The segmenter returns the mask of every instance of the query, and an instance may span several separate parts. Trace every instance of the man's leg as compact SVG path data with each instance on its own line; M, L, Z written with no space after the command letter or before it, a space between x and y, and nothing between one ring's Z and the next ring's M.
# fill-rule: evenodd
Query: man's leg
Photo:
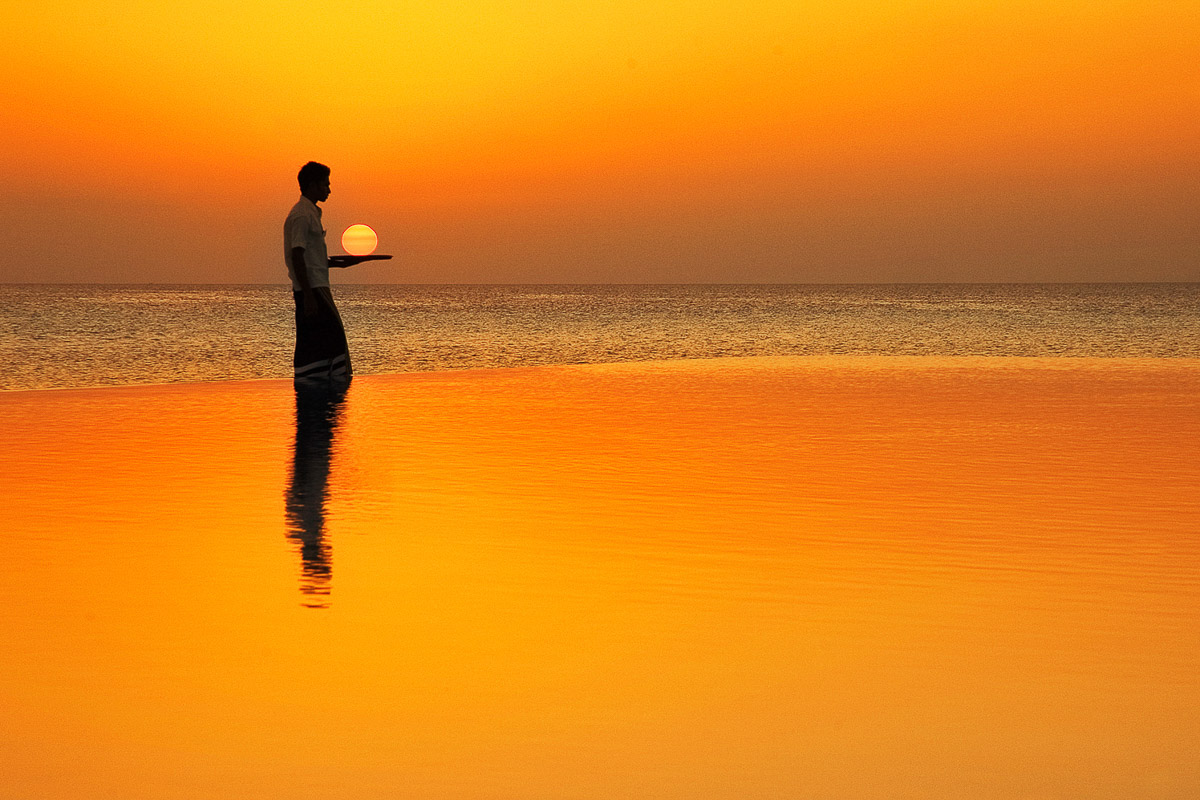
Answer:
M301 292L294 292L296 335L296 344L293 361L295 379L340 379L350 376L348 349L343 326L328 289L323 287L312 290L317 296L317 314L307 318L303 313L303 300Z
M327 341L331 360L330 372L331 378L347 378L351 376L352 369L348 347L348 342L339 312L333 300L331 290L326 287L322 287L319 292L327 304L328 315L323 333Z

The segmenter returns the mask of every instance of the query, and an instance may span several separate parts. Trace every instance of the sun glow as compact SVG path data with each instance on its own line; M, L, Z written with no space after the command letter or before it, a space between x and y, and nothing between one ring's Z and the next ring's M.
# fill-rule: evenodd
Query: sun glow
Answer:
M10 229L37 232L38 252L4 268L4 281L265 282L278 279L277 242L265 235L238 259L206 259L209 241L270 228L299 165L314 158L335 170L330 231L370 218L410 257L405 282L766 282L1196 280L1194 236L1188 209L1198 170L1194 144L1200 133L1200 63L1193 57L1200 24L1194 1L856 0L661 3L618 0L601 8L562 3L480 0L456 5L332 0L295 15L294 4L124 0L102 25L92 25L96 2L0 3L0 29L19 32L0 54L0 167L24 201L4 214ZM296 63L295 47L316 37L339 57L327 63ZM147 227L163 228L179 255L167 259ZM389 283L400 275L378 264L356 276ZM211 174L238 174L237 203ZM105 244L82 272L75 254Z
M378 238L374 230L365 224L353 224L343 232L341 241L343 247L348 254L358 256L370 255L377 248Z

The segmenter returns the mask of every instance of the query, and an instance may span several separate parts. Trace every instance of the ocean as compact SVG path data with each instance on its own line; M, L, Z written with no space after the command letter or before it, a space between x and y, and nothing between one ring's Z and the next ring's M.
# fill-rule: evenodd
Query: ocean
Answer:
M751 356L832 355L895 356L986 356L1179 358L1200 356L1200 283L1177 284L737 285L346 285L333 288L347 328L356 374ZM292 301L287 286L115 285L8 285L0 311L0 390L17 390L289 377L291 369Z
M1 542L11 567L0 589L0 730L0 797L96 798L321 797L518 798L967 798L971 800L1200 798L1195 743L1200 737L1200 459L1200 284L1010 286L338 286L359 377L348 386L293 385L291 299L285 286L7 286L0 319L0 457L10 492Z

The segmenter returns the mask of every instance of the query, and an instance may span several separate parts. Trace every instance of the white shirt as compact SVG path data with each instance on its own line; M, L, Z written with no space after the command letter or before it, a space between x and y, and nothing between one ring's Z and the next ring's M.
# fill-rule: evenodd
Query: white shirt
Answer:
M292 248L304 247L304 259L310 288L329 287L328 268L328 258L325 239L325 233L321 221L322 210L306 197L302 196L288 214L284 227L284 239L285 261L294 292L303 290L294 273L291 255Z

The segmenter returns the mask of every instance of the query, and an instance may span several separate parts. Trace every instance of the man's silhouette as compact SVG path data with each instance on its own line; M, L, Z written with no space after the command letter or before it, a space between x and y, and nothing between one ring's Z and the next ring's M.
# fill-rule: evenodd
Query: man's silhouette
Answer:
M341 418L348 387L345 381L302 380L295 383L296 414L295 419L295 436L290 478L285 500L285 518L288 538L296 545L301 557L301 590L305 607L321 608L328 607L332 574L331 546L325 535L325 516L335 435Z
M310 161L299 170L298 179L302 195L289 213L284 226L285 259L292 285L295 304L296 342L294 354L294 375L295 379L348 379L352 372L344 327L330 291L328 271L332 267L348 267L365 260L354 256L328 256L325 241L325 232L321 220L322 210L315 204L325 201L331 193L329 167Z

